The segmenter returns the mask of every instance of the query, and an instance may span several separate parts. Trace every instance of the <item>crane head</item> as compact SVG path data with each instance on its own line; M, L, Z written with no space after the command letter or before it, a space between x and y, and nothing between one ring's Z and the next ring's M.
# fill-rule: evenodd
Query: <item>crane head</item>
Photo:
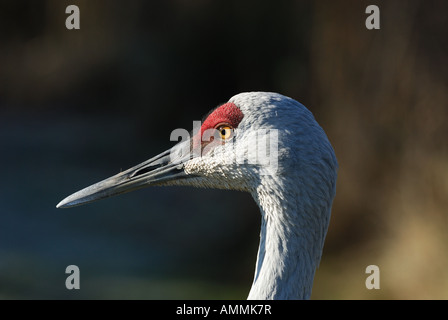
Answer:
M177 185L237 190L253 192L261 182L264 176L284 176L291 173L291 168L296 174L310 162L309 155L316 157L330 165L329 174L335 172L337 165L333 151L323 131L306 108L294 100L276 93L256 92L240 93L233 97L226 103L215 108L206 116L199 129L188 138L156 156L136 166L81 190L69 196L60 202L56 207L63 208L80 205L153 185ZM316 146L315 139L322 142Z

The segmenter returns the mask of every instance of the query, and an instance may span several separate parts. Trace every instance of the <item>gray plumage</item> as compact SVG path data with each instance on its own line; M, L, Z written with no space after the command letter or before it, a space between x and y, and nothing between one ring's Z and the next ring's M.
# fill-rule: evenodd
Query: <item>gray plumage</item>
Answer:
M229 100L237 105L242 111L244 116L235 135L235 146L228 148L224 145L214 154L191 160L185 167L187 172L202 175L193 185L216 188L236 189L250 192L260 208L262 218L259 248L253 284L248 299L306 299L310 298L315 271L319 263L329 222L332 203L336 190L337 162L333 149L323 130L315 120L311 112L295 100L276 93L251 92L236 95ZM278 131L278 168L271 174L260 174L262 166L243 165L236 163L225 163L226 159L241 157L255 138L253 133L265 129L274 129ZM216 158L225 160L216 161Z
M244 116L236 129L231 143L213 145L210 151L200 156L191 157L181 152L169 157L166 152L135 167L80 191L61 201L58 207L74 206L150 185L176 185L239 190L251 193L261 212L261 225L260 240L253 284L247 299L310 299L315 271L319 263L330 218L331 208L336 189L337 161L332 147L322 128L318 124L309 110L295 100L276 93L250 92L235 95L229 101L238 107ZM185 141L172 149L190 145L190 141Z

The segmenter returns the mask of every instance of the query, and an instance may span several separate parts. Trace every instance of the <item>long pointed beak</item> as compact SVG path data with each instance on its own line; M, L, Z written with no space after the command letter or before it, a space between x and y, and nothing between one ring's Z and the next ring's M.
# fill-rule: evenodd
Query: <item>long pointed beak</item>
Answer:
M149 186L162 184L165 182L191 177L191 175L187 175L183 169L184 163L192 158L190 151L190 141L186 141L176 145L172 148L140 164L118 174L83 189L67 197L56 206L58 208L64 208L76 206L121 194Z

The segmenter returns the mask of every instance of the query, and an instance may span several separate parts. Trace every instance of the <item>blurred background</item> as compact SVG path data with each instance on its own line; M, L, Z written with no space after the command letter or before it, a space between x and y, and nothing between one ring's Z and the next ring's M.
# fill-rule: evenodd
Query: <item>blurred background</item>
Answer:
M141 162L173 145L168 139L173 128L192 129L192 123L214 107L243 91L275 91L294 98L310 108L332 142L340 165L336 197L322 259L313 290L313 299L448 299L448 23L448 1L362 1L358 0L280 1L227 1L59 0L1 0L0 11L0 299L245 299L252 283L259 237L260 214L250 195L239 192L177 188L150 188L80 207L62 210L54 206L69 194ZM81 290L65 289L65 268L73 263L81 269ZM365 8L372 3L380 6L381 30L367 30ZM79 5L81 30L67 30L65 7L72 4ZM374 264L380 266L380 290L366 290L366 266Z

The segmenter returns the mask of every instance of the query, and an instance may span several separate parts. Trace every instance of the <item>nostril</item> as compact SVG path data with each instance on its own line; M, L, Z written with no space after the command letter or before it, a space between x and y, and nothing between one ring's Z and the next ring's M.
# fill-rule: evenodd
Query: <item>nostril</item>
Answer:
M155 165L153 166L148 166L143 168L136 171L131 175L130 174L129 179L134 178L138 176L143 175L152 171L160 166Z

